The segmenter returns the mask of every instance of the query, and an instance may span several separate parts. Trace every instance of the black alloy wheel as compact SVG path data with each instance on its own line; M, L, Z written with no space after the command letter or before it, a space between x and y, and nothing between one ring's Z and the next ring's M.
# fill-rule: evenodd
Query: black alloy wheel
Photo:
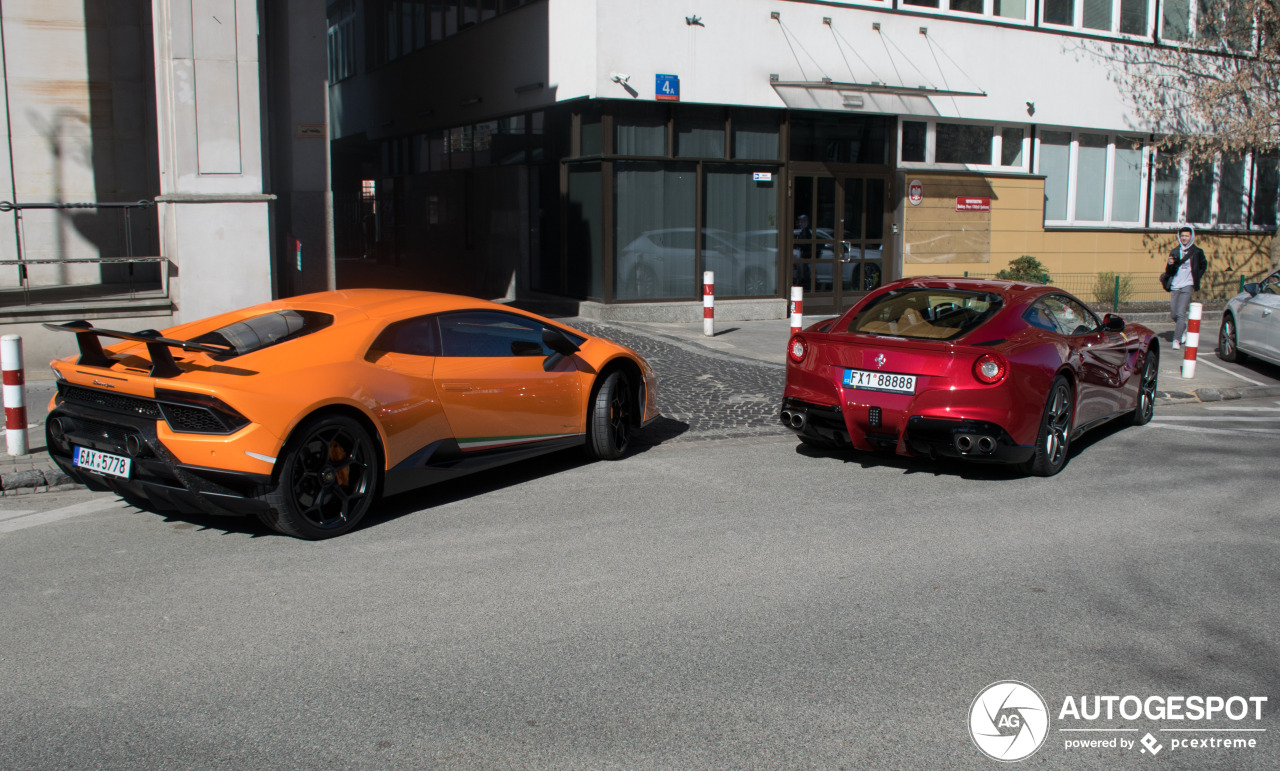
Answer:
M1055 475L1064 467L1068 456L1073 409L1073 397L1072 388L1065 377L1059 375L1052 383L1045 406L1033 457L1024 464L1024 471L1032 475L1046 477Z
M612 460L621 457L629 447L633 415L633 408L628 379L622 370L614 370L606 376L595 393L588 418L588 434L587 447L589 455L598 459Z
M1223 315L1221 324L1217 354L1220 359L1227 362L1236 362L1244 358L1238 348L1236 323L1232 314L1228 313Z
M273 510L263 518L267 525L284 534L311 540L333 537L349 531L361 521L375 500L377 491L377 452L366 430L354 419L341 415L327 415L305 421L296 431L286 446L278 486L268 498Z
M1130 415L1130 424L1136 426L1144 425L1152 419L1154 412L1154 406L1159 370L1159 355L1154 343L1147 351L1141 376L1135 409Z

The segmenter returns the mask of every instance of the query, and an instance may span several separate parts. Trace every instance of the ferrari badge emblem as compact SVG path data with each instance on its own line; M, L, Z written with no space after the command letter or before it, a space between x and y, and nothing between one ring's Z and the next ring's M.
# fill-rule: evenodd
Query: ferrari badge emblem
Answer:
M875 359L876 364L878 368L883 368L886 361L886 357L883 353L879 353Z

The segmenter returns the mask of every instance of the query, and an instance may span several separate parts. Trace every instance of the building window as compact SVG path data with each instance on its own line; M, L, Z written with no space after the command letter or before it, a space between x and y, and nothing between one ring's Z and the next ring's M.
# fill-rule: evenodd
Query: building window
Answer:
M1192 159L1180 155L1177 147L1157 153L1152 198L1152 222L1169 225L1186 223L1202 227L1225 229L1269 229L1275 227L1277 195L1277 158L1274 154L1251 153L1220 153L1209 159Z
M667 153L667 110L660 106L642 106L637 109L624 110L614 117L614 153L623 156L652 156L665 157Z
M329 26L327 38L329 83L335 83L355 75L355 15L351 14Z
M1209 0L1164 0L1161 8L1160 23L1160 35L1162 40L1201 44L1212 48L1227 48L1238 51L1251 50L1253 46L1256 22L1251 13L1253 5L1243 0L1233 0L1229 2L1217 2Z
M1047 223L1073 225L1135 227L1142 224L1144 150L1139 141L1123 137L1085 132L1043 130L1038 141L1038 173L1045 176L1045 219Z
M992 159L992 142L994 134L993 126L985 125L955 124L938 122L936 126L936 162L978 165L982 166L991 165Z
M1025 126L1006 126L986 124L967 124L939 121L904 120L902 124L900 162L904 164L942 164L1007 171L1027 171L1028 131Z
M689 164L668 164L645 162L620 162L615 165L614 205L615 219L614 247L617 258L614 280L614 294L617 299L687 299L693 296L701 277L696 275L696 258L699 233L695 226L696 204L696 168Z
M1150 22L1155 0L1044 0L1041 20L1046 24L1068 26L1092 32L1105 32L1150 37L1152 33ZM1175 3L1187 0L1171 0Z
M732 130L732 157L736 159L767 160L777 160L779 156L779 119L777 113L742 109L736 109L731 112Z
M902 7L917 10L935 11L941 14L950 14L970 16L984 16L1009 21L1029 21L1029 9L1027 0L902 0Z

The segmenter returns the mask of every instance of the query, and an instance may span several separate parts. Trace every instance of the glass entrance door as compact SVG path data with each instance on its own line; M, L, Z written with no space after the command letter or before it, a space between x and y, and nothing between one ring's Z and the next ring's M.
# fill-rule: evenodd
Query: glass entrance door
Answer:
M805 312L818 314L841 313L867 292L883 284L886 262L887 176L867 175L813 175L794 176L791 203L793 230L790 274L792 285L804 287Z

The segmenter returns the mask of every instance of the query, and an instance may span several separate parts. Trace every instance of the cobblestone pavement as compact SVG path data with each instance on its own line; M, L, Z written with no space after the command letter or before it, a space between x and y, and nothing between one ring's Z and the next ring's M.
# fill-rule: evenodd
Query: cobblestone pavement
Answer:
M637 439L643 443L720 439L764 435L784 436L790 434L778 421L785 376L785 366L704 349L676 339L654 334L640 334L622 325L574 319L566 322L582 331L628 346L645 357L658 375L658 406L663 418L650 425Z

